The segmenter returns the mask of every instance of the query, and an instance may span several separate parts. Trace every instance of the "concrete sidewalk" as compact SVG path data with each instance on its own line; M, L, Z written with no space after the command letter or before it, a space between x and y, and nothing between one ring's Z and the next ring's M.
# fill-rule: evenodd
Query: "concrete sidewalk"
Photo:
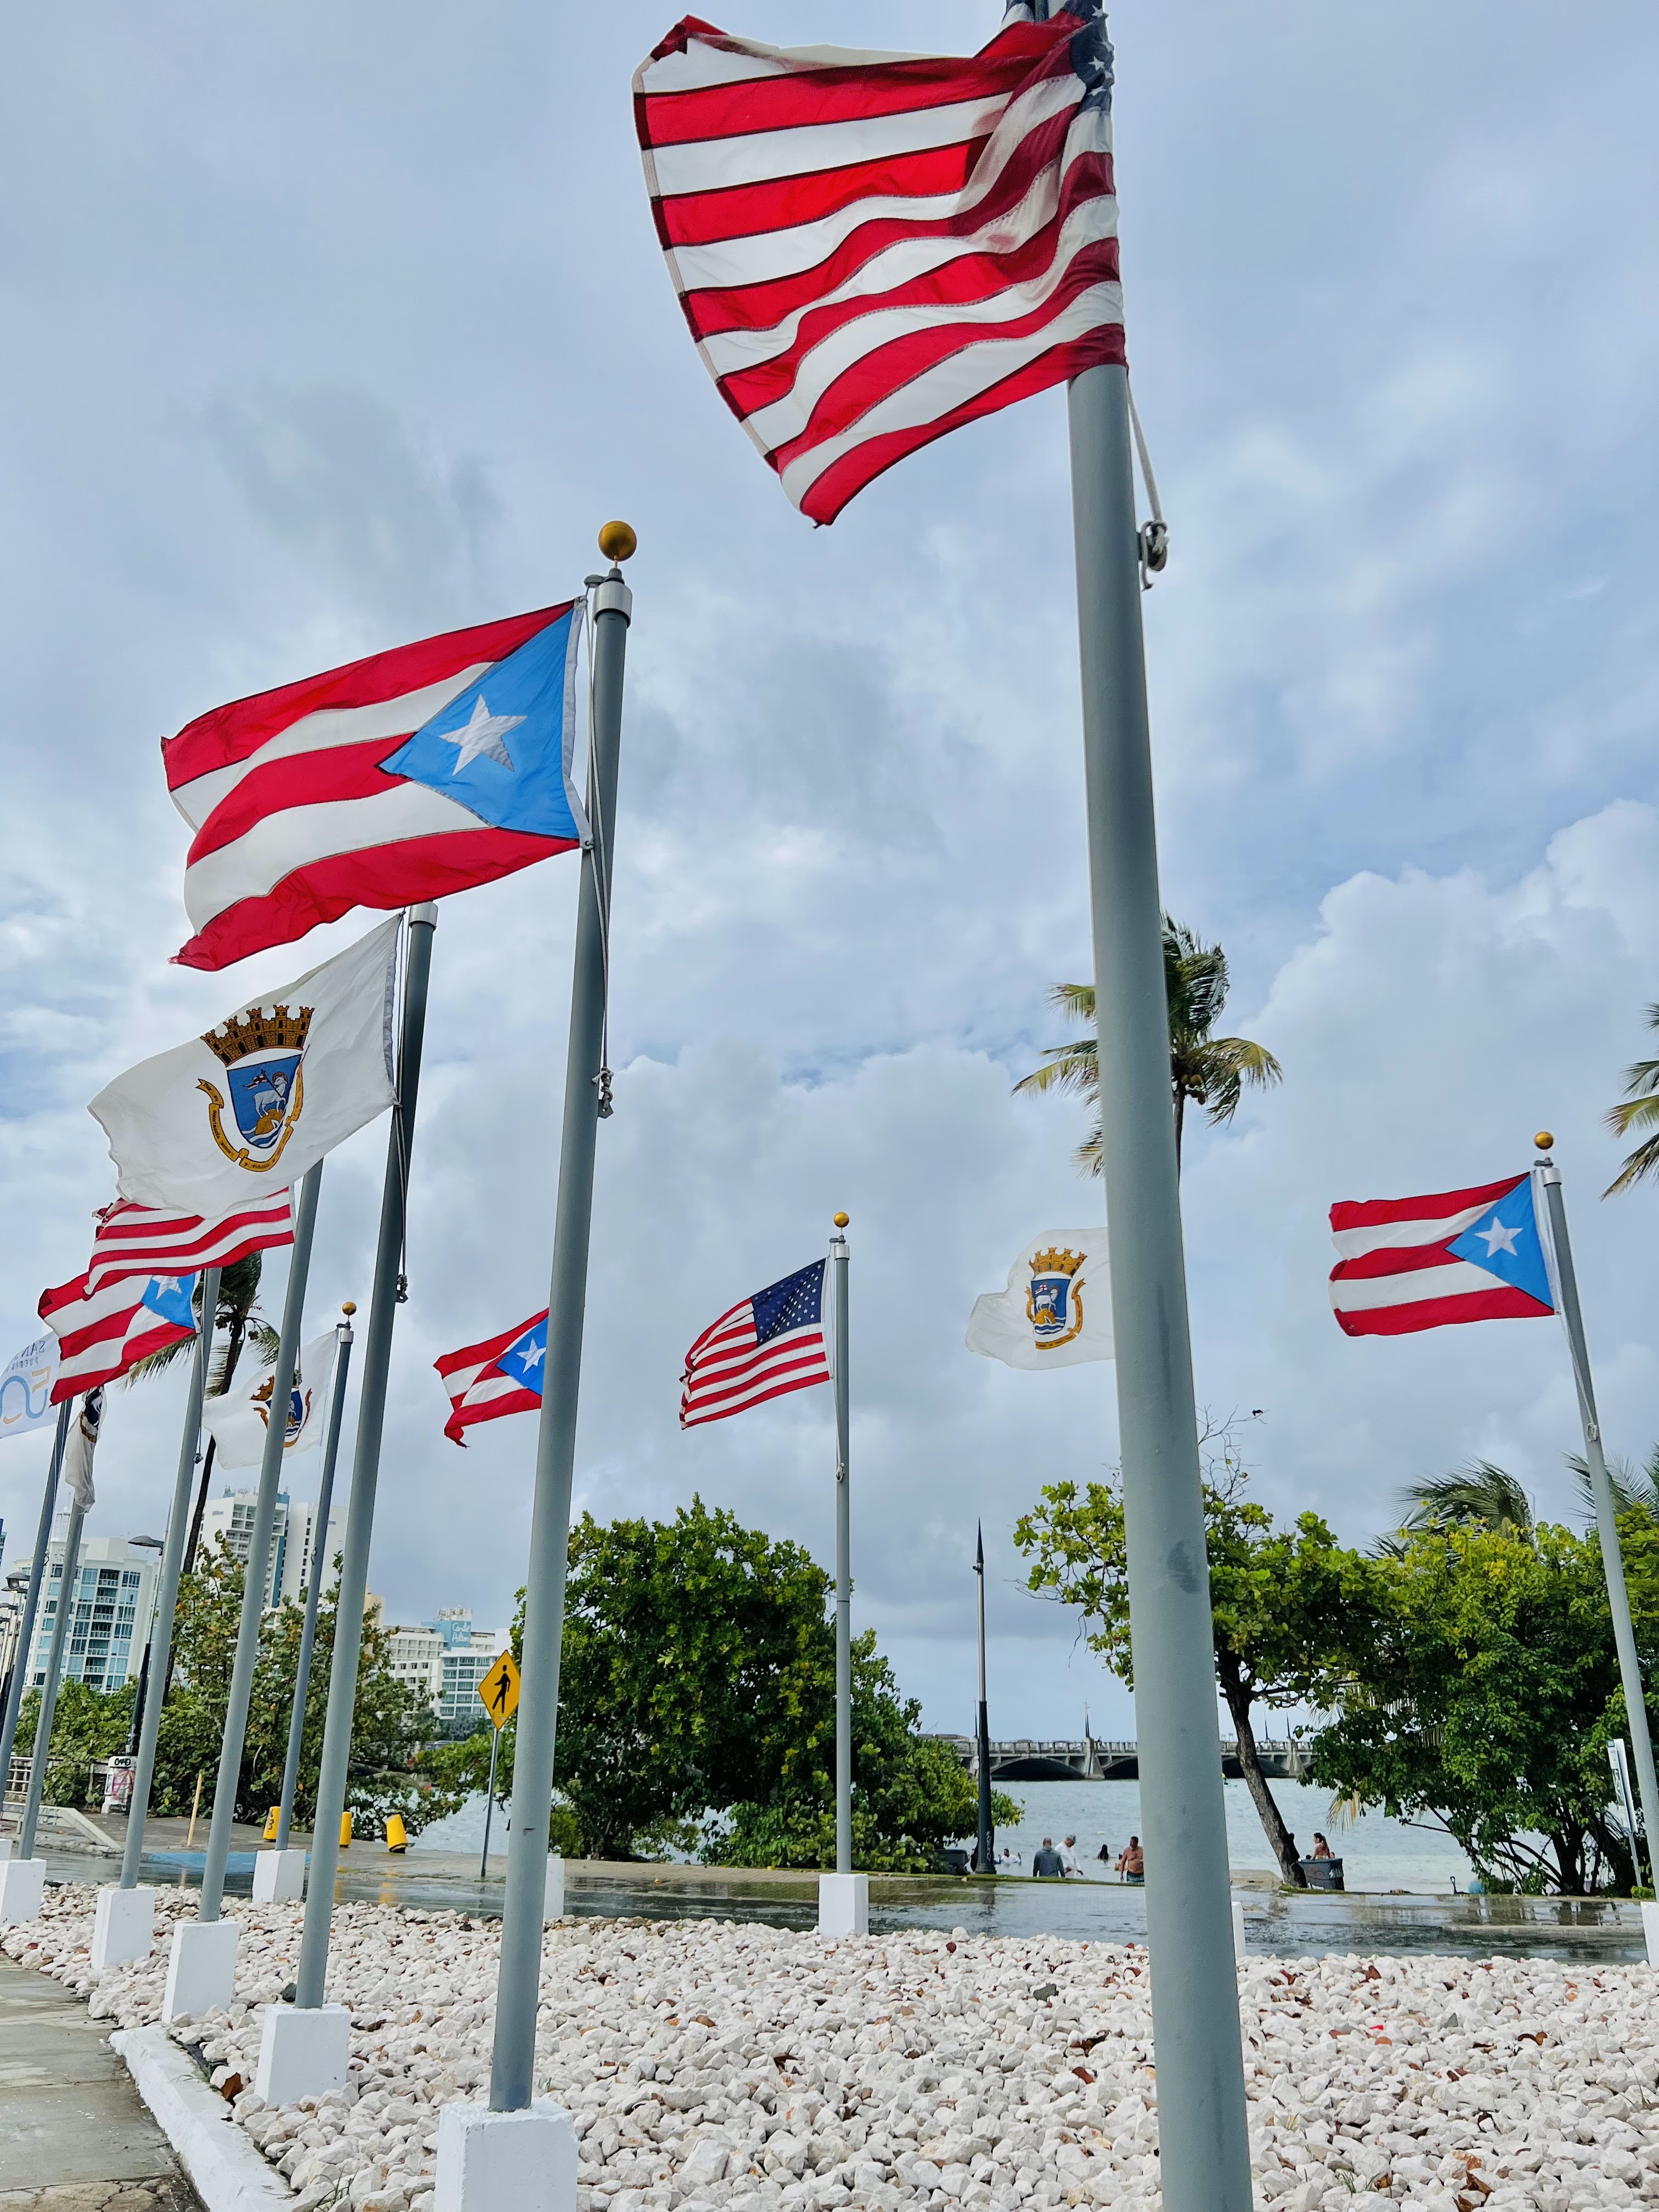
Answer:
M125 2067L107 2043L108 2023L91 2021L86 2007L54 1980L0 1955L0 2212L199 2212L199 2204L162 2133L140 2100Z

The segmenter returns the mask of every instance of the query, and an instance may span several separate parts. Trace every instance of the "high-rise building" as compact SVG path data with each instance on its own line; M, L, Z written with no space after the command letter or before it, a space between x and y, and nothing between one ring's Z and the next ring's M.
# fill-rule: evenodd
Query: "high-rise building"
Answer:
M401 1682L420 1692L435 1710L439 1705L442 1690L442 1662L445 1648L441 1634L426 1626L398 1626L389 1632L388 1662L394 1676Z
M316 1520L315 1504L291 1501L286 1493L278 1493L264 1594L265 1607L300 1600L307 1585ZM202 1547L210 1553L222 1536L234 1559L246 1565L251 1548L258 1491L225 1492L209 1502L203 1517ZM337 1516L331 1511L327 1535L327 1566L322 1583L325 1593L337 1582L337 1559L343 1541L343 1529Z
M63 1670L64 1676L98 1691L114 1691L139 1672L153 1615L157 1576L157 1553L116 1538L83 1538L73 1592L64 1600L63 1573L64 1545L62 1537L52 1541L27 1682L35 1687L44 1683L51 1642L60 1602L72 1603Z
M392 1630L390 1657L394 1674L428 1695L441 1719L452 1732L465 1734L485 1717L476 1690L507 1640L495 1632L474 1627L470 1608L447 1608L418 1626L399 1626Z

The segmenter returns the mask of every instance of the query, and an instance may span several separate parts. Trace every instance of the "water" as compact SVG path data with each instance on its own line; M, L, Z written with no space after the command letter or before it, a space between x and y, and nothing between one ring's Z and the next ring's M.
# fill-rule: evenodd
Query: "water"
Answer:
M1303 1784L1274 1781L1272 1792L1298 1844L1310 1852L1315 1831L1323 1830L1334 1852L1343 1857L1347 1890L1445 1895L1466 1889L1473 1871L1458 1846L1448 1838L1371 1812L1340 1824L1332 1814L1328 1792ZM1066 1833L1075 1833L1085 1880L1116 1885L1119 1878L1095 1856L1104 1841L1114 1860L1132 1833L1140 1832L1139 1784L1130 1782L1044 1782L1012 1785L1008 1792L1024 1808L1019 1825L998 1832L998 1850L1009 1845L1018 1860L1018 1871L1029 1874L1033 1855L1047 1834L1058 1844ZM1260 1872L1277 1880L1277 1869L1247 1786L1238 1780L1224 1784L1230 1863L1236 1873ZM483 1800L482 1793L454 1814L426 1828L411 1845L411 1855L425 1850L477 1853L483 1839ZM507 1820L497 1808L490 1838L492 1857L507 1850Z

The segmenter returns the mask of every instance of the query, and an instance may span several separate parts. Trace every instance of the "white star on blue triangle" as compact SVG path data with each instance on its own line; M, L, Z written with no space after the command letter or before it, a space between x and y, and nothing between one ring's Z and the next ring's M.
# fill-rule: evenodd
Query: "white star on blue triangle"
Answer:
M581 836L567 782L567 676L578 632L579 602L479 677L380 763L387 773L418 782L452 799L490 826L574 842Z
M541 1395L547 1345L548 1325L545 1317L516 1340L500 1356L496 1363L501 1372L519 1382L523 1388Z
M1540 1306L1553 1312L1555 1305L1540 1238L1534 1203L1532 1180L1528 1176L1448 1244L1448 1250L1537 1300Z
M143 1307L176 1326L194 1329L197 1321L191 1302L197 1278L194 1273L181 1277L150 1278L147 1283L140 1303Z

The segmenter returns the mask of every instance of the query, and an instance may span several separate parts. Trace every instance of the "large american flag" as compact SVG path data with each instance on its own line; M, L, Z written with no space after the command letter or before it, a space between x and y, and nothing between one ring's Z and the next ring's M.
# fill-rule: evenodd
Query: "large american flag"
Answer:
M728 1417L774 1397L831 1380L823 1322L823 1304L826 1261L820 1260L739 1302L700 1334L686 1355L680 1416L682 1428Z
M787 50L732 37L691 16L681 20L635 76L636 125L659 239L687 320L716 386L804 514L827 524L863 486L904 455L963 423L1125 355L1110 136L1111 56L1098 0L1071 0L1044 22L1017 6L991 45L970 58L899 55L823 47Z

